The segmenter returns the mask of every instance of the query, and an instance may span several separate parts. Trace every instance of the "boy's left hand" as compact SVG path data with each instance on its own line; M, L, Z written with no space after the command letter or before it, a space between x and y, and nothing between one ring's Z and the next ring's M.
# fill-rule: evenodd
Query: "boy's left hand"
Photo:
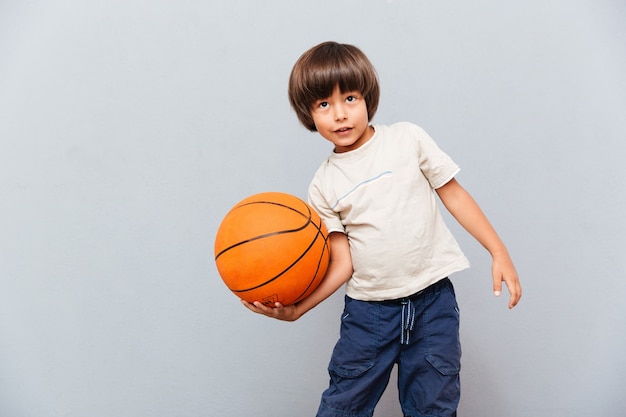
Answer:
M510 298L508 307L511 309L517 305L522 295L522 291L518 276L512 261L508 255L501 256L494 256L492 267L493 284L494 296L500 296L502 292L502 282L505 283L510 294Z

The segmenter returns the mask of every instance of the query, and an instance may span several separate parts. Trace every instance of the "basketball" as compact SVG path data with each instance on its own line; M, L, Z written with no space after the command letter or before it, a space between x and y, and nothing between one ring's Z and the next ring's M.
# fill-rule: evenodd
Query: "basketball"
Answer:
M258 301L273 308L277 301L284 305L291 305L305 298L317 287L324 276L328 267L330 251L327 230L319 216L306 202L292 195L278 192L268 192L253 195L239 202L228 212L218 228L215 240L214 253L217 269L226 286L238 297L249 302Z

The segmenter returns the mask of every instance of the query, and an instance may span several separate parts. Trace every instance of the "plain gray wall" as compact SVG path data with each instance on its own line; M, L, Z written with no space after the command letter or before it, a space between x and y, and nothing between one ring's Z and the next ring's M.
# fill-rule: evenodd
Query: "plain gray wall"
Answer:
M257 316L244 309L218 278L212 257L214 235L223 215L241 198L260 191L284 191L303 197L314 170L331 149L328 143L299 126L286 98L287 77L298 55L320 41L335 40L359 45L376 65L383 86L377 124L408 120L421 124L462 167L458 179L480 203L508 245L520 273L526 295L513 312L491 294L489 255L452 221L450 224L474 267L453 277L462 311L463 363L461 416L494 417L624 415L626 376L625 248L626 8L624 1L594 0L457 1L373 0L299 2L278 0L168 1L17 1L0 0L0 417L83 417L312 416L327 382L326 365L337 336L343 294L337 294L296 323L281 323ZM377 409L376 417L400 416L393 382Z

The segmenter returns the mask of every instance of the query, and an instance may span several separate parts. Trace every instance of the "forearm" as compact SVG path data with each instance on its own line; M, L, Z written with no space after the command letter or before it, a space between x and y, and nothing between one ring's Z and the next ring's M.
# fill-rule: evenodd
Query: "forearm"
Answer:
M446 208L464 229L468 231L493 257L506 254L508 256L507 249L495 230L479 206L472 197L457 181L453 179L447 184L437 190L437 192Z
M331 253L329 266L324 278L318 287L306 298L296 304L296 308L297 316L300 317L336 292L340 287L346 283L351 276L353 271L348 241L346 236L340 233L330 233Z

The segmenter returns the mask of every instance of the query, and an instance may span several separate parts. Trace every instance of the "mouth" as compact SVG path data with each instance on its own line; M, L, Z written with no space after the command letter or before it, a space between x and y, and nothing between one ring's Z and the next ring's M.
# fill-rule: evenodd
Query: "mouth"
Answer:
M344 133L349 131L352 129L349 127L343 127L341 128L337 129L336 128L335 133Z

